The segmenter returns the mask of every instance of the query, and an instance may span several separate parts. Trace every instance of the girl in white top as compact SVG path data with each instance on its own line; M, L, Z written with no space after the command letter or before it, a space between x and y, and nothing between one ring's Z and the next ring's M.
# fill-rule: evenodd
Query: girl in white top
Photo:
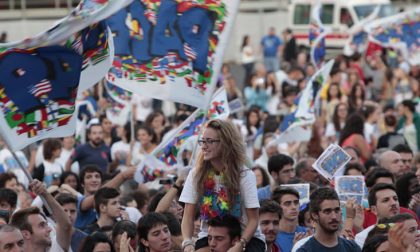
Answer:
M51 185L54 179L58 179L61 175L63 171L63 167L61 165L58 161L59 156L60 157L62 149L62 143L59 139L51 138L52 139L48 139L43 142L43 154L44 160L42 164L43 164L44 168L44 181L48 187L49 186Z
M253 48L252 48L249 35L244 35L243 40L241 48L241 61L246 73L245 74L245 80L247 80L252 73L254 69L255 57L255 53Z
M201 150L197 160L195 169L191 171L187 178L179 201L185 202L184 214L182 222L183 246L183 251L208 251L207 232L207 221L217 216L222 217L227 214L235 216L240 220L242 228L242 238L232 247L233 251L240 251L246 247L246 251L265 251L265 245L263 236L258 228L258 210L259 206L255 176L251 170L244 168L246 157L244 143L240 133L232 123L216 119L208 122L203 133L202 139L198 140ZM195 247L193 241L194 220L196 205L200 208L201 229Z
M132 149L127 158L127 166L136 165L140 164L146 154L150 154L156 148L157 144L157 137L155 133L151 128L143 126L141 126L137 129L136 134L138 142L135 143Z

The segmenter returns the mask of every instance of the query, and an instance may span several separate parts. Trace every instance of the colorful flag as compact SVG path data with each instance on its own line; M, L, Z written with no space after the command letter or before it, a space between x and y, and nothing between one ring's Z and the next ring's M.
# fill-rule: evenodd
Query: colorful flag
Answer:
M169 136L160 144L156 148L151 155L148 155L140 165L136 177L138 182L155 180L157 174L163 175L165 170L166 171L178 166L183 166L182 161L182 154L188 144L195 145L199 134L206 120L216 119L227 119L229 115L229 109L226 92L224 88L220 88L214 95L206 115L205 110L198 109L192 114ZM158 172L155 170L162 170Z
M296 110L291 113L284 118L280 126L280 135L274 140L276 144L297 141L308 141L311 136L312 129L311 125L315 122L315 104L317 99L319 99L318 95L319 91L326 82L329 77L330 72L334 63L334 60L330 60L320 69L313 75L306 85L305 89L302 92L297 102Z
M325 37L329 31L323 25L321 20L322 6L319 0L313 7L311 11L311 18L309 32L309 43L311 50L310 49L311 62L316 68L320 68L326 54Z
M78 95L83 91L88 89L102 80L106 75L111 66L114 55L114 47L111 33L105 22L103 20L102 22L96 23L81 31L72 35L65 43L66 46L76 51L79 51L83 58L83 63L79 88L78 89Z
M111 34L105 22L98 22L119 10L115 6L123 6L124 1L89 0L81 3L78 8L69 15L61 20L52 28L36 36L20 41L0 44L0 122L1 134L13 152L29 144L48 137L60 137L73 134L75 129L75 103L77 94L95 84L105 76L112 63L113 49Z
M71 49L60 46L49 46L40 48L24 50L20 49L8 50L0 54L0 125L2 136L14 152L35 141L48 137L56 137L59 131L63 135L71 135L74 131L74 122L72 118L83 62L83 57Z
M377 5L369 15L365 18L353 25L349 30L349 32L350 36L343 49L343 51L344 55L349 56L350 56L357 52L362 53L366 48L366 43L368 39L368 35L364 29L365 26L377 18L381 7L380 5Z
M112 64L113 57L113 41L106 23L102 21L129 4L133 0L83 0L71 13L59 21L49 29L35 36L23 40L6 43L0 43L0 53L10 50L20 49L24 50L59 45L71 48L83 56L83 61L82 74L80 80L79 92L92 86L105 77Z
M400 51L401 55L412 65L420 64L420 8L416 8L415 10L403 12L389 17L383 18L373 21L366 25L365 29L369 36L369 40L381 45L381 46L395 49Z
M217 78L222 62L223 54L240 0L209 0L173 1L149 0L145 1L135 0L131 5L115 14L107 20L114 36L115 46L115 57L112 68L107 76L108 80L114 84L133 92L159 99L183 103L202 108L206 108L215 89Z
M106 111L107 118L114 124L118 125L123 126L128 122L130 114L131 108L131 96L132 96L131 92L125 90L108 82L107 81L104 85L106 91L108 104Z

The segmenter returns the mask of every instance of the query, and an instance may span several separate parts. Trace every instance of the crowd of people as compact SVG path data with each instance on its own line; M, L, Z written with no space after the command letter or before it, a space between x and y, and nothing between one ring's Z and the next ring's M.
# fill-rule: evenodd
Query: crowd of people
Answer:
M188 167L196 144L199 151L193 168L167 172L154 181L139 184L134 178L138 165L195 110L189 106L151 99L134 93L131 100L131 119L124 125L117 125L105 112L110 105L102 83L84 92L83 103L76 116L89 122L85 134L43 140L15 153L17 160L4 142L0 141L0 251L71 251L75 252L194 251L237 252L242 251L297 252L312 251L420 251L419 219L420 215L420 109L417 105L420 95L420 66L410 66L397 52L383 48L362 55L357 53L350 57L338 55L325 85L319 90L320 98L310 140L279 143L273 140L281 133L280 126L285 117L296 109L296 99L317 69L309 60L308 51L297 47L292 31L286 28L279 37L274 27L255 47L250 37L246 36L240 49L244 76L231 72L229 64L223 65L217 85L225 87L228 101L239 100L243 107L231 114L228 120L213 119L207 122L200 137L183 150L181 167ZM352 157L344 170L344 175L363 176L368 191L361 204L354 197L343 201L334 189L334 183L321 176L311 165L330 144L338 144ZM302 203L299 192L286 185L307 183L310 187L309 202ZM34 179L28 178L22 170L21 163Z

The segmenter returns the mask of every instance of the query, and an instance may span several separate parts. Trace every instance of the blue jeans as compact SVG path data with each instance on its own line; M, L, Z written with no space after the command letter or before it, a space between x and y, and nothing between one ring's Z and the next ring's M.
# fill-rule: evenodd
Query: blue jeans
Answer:
M268 72L275 72L279 70L280 68L280 60L276 57L264 57L264 64L267 71Z

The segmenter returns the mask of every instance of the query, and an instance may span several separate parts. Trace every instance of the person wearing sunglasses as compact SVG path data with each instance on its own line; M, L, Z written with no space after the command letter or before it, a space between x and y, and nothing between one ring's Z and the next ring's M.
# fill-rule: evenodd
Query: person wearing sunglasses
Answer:
M188 175L179 201L184 202L185 204L182 226L183 241L182 246L183 251L199 251L208 250L208 221L217 216L222 217L228 214L235 216L241 223L242 235L239 240L233 247L233 251L265 251L265 244L263 236L258 227L258 212L259 204L257 194L256 179L252 170L244 167L246 157L243 139L239 131L231 122L216 119L208 122L205 127L202 137L198 140L201 150L198 156L195 168ZM194 244L193 237L195 209L198 205L200 212L201 228L198 239Z
M390 184L383 183L379 183L370 188L368 199L371 212L376 215L377 219L394 217L398 214L402 213L399 203L397 194L394 185ZM378 223L377 223L366 228L362 231L355 235L355 239L356 243L362 248L370 231L375 228ZM417 223L417 217L413 216L416 220ZM414 212L410 214L415 215Z
M407 213L402 213L389 218L383 218L379 220L377 225L370 231L367 237L362 251L374 251L372 250L368 250L369 247L372 247L372 243L376 243L374 241L377 236L383 235L388 236L389 230L397 225L404 225L403 236L401 240L401 245L406 249L410 244L416 248L420 248L420 235L418 231L418 226L416 221L414 217Z

